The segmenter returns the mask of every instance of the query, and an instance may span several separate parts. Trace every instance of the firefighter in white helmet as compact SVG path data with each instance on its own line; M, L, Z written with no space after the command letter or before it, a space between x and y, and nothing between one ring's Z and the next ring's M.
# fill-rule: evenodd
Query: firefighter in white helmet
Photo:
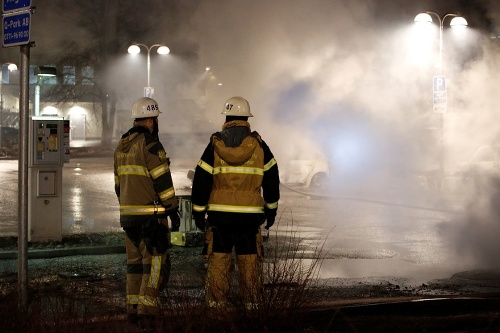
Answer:
M178 204L169 167L170 162L163 147L158 138L158 117L161 113L156 101L150 98L144 97L137 100L132 108L133 127L121 137L114 154L115 191L120 204L120 225L124 228L127 260L126 304L130 322L150 325L159 313L160 292L165 286L169 276L170 266L169 248L171 244L167 216L170 217L172 230L177 231L180 224L178 212Z
M228 298L231 255L234 247L240 278L240 288L245 306L250 309L258 307L262 290L262 239L260 228L266 221L265 228L269 229L274 223L280 195L278 165L270 149L257 132L252 132L247 118L252 116L248 101L241 97L232 97L226 101L222 113L226 118L221 131L213 134L196 168L192 188L192 208L197 228L206 231L206 243L203 252L208 258L208 267L205 285L207 305L211 307L225 306Z

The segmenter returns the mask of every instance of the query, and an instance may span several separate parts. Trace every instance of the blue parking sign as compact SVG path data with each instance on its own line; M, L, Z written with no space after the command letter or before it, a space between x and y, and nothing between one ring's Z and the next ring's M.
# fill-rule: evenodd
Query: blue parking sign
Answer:
M31 6L31 0L3 0L3 12L5 13L9 13L9 12L22 10L29 9Z
M434 76L433 79L433 92L445 92L446 90L446 77L444 76Z

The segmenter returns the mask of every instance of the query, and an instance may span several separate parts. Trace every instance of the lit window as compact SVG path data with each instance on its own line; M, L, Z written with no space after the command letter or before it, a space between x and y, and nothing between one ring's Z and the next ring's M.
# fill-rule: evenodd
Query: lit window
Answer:
M85 85L93 85L94 75L94 68L92 67L83 67L81 71L82 75L82 84Z
M73 66L64 66L63 69L63 84L66 85L75 85L75 67Z

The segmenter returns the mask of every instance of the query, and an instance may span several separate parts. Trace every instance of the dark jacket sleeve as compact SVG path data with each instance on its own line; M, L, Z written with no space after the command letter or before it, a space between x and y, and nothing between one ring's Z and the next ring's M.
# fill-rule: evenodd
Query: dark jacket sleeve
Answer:
M196 167L193 181L191 201L192 200L193 215L199 214L204 214L212 190L213 182L214 153L214 149L212 143L209 143Z
M265 203L266 216L275 216L276 214L279 198L280 200L280 185L278 165L270 149L264 141L262 141L262 147L264 151L264 173L262 185L263 192L263 196Z

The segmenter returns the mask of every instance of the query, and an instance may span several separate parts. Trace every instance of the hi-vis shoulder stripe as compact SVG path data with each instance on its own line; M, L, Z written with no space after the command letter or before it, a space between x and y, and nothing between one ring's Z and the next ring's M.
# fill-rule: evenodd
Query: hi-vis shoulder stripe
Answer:
M162 175L167 173L169 170L168 164L164 163L166 164L162 164L155 168L150 171L150 174L153 179L157 179L158 178Z
M259 168L243 167L223 166L225 167L218 167L214 168L214 174L218 174L220 173L225 174L230 173L241 174L262 175L264 174L264 170Z
M125 206L120 206L120 213L124 215L153 215L155 212L160 213L164 213L166 209L162 206L154 207L156 206L143 206L127 205L123 205Z
M264 211L263 207L261 206L238 206L226 205L214 204L210 204L208 208L209 211L231 212L240 213L263 213Z
M143 166L137 165L124 165L118 167L118 174L119 176L124 175L132 175L145 176L149 177L149 173L147 169Z
M207 163L202 160L201 159L198 163L198 167L199 166L204 170L208 172L209 174L213 174L213 167L211 166Z
M275 158L272 158L268 163L264 165L264 171L267 171L276 164L277 164L277 160L276 162Z

